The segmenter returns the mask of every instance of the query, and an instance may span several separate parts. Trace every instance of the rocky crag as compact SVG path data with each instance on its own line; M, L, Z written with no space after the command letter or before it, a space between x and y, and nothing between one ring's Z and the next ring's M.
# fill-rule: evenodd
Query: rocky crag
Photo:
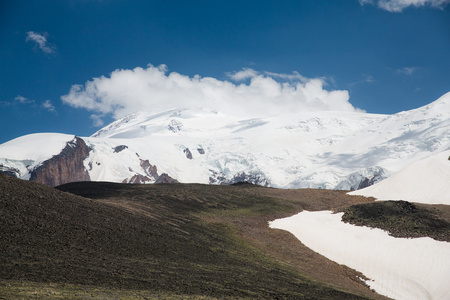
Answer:
M84 140L76 136L72 141L68 142L65 148L60 153L45 161L31 172L29 180L51 186L56 186L70 182L83 181L90 181L90 177L85 167L83 162L88 156L91 149L86 144Z

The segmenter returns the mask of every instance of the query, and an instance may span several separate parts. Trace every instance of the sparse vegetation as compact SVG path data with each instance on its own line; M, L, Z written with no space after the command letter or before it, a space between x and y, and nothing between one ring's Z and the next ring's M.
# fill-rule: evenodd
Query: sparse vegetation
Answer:
M405 201L379 201L372 203L353 205L346 210L341 220L356 225L373 227L382 229L388 231L392 236L413 238L420 237L431 237L437 240L450 242L450 223L440 218L424 205L418 205Z
M267 221L293 214L303 209L330 207L333 202L339 206L365 202L366 198L350 197L341 192L305 190L282 191L250 185L216 186L190 184L132 185L88 182L71 184L59 187L63 192L35 183L20 181L0 174L2 187L0 191L0 279L0 298L17 299L29 296L35 298L81 297L95 299L116 298L212 299L216 298L317 299L385 299L371 291L358 278L361 274L332 262L305 247L288 232L268 229Z

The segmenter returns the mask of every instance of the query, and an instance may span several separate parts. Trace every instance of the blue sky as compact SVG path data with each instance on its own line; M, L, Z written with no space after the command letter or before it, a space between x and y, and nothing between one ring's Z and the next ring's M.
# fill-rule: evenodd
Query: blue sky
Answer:
M173 106L208 103L209 99L197 100L207 94L218 103L234 97L237 90L244 90L243 95L257 95L248 101L254 105L258 99L283 103L283 95L292 95L285 103L306 101L305 92L324 102L323 106L317 105L313 109L356 108L371 113L390 114L426 105L450 90L450 6L447 0L241 0L171 0L160 1L146 0L44 0L38 1L2 0L0 7L0 143L34 132L57 132L88 136L118 117L135 109L164 109L166 104ZM280 95L270 98L277 85L282 91ZM312 107L285 105L290 108L308 110ZM181 88L183 81L188 87L185 94ZM147 80L153 80L149 90Z

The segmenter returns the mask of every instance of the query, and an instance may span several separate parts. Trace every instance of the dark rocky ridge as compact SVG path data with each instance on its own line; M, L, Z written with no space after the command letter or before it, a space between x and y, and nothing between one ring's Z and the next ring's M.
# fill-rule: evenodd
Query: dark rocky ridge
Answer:
M369 178L365 177L360 183L357 188L357 190L362 189L375 184L379 179L375 176L371 178Z
M157 179L155 182L155 184L166 183L177 183L179 182L175 179L174 179L167 174L166 173L162 173Z
M342 217L343 221L359 226L366 226L374 228L379 228L388 231L391 236L406 238L430 237L436 240L450 242L450 223L446 220L441 218L432 211L433 206L420 204L416 204L405 201L394 201L379 201L372 203L360 204L351 206L347 209Z
M32 181L48 185L53 187L59 185L71 182L80 181L90 181L90 177L86 169L85 169L83 161L87 158L91 149L86 144L83 139L76 137L72 141L68 142L65 148L60 153L45 161L31 172L30 177L30 181Z

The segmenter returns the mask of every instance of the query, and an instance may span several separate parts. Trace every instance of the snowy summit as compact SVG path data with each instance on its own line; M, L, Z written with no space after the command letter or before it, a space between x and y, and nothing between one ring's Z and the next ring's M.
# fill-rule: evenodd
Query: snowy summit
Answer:
M208 110L172 109L158 113L139 112L130 114L108 125L90 137L81 137L89 149L89 155L81 159L91 181L131 182L135 181L153 183L163 172L179 182L220 184L247 181L262 185L283 188L359 189L377 182L399 171L411 163L450 149L450 120L445 112L450 110L450 92L432 103L420 108L391 115L371 114L353 111L288 113L276 116L245 118ZM14 172L17 177L28 179L35 168L59 153L63 146L62 141L70 142L75 136L55 134L25 136L0 145L0 165L2 169Z

